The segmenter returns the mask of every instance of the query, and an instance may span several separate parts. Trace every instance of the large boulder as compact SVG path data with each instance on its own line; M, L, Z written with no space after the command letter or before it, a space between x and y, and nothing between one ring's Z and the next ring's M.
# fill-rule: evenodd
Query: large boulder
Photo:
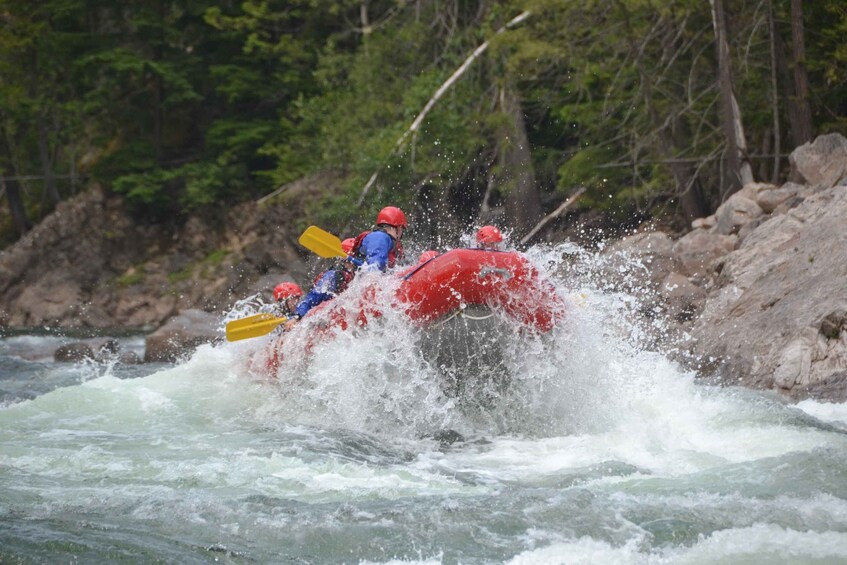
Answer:
M674 241L665 233L658 231L636 233L612 244L603 251L607 261L607 275L621 288L625 289L646 287L656 291L668 274L678 270L678 264L673 252Z
M220 338L220 317L200 310L190 309L184 311L170 319L161 327L147 337L144 358L144 362L173 362L193 352L196 347L204 343L208 343Z
M716 225L713 229L719 233L725 235L729 235L738 232L742 225L762 215L763 211L754 199L747 196L741 193L736 193L718 208L715 214L716 221Z
M772 216L751 231L737 250L723 258L718 291L709 296L703 311L691 330L700 354L719 357L723 360L723 374L733 382L789 392L795 389L823 390L828 387L816 387L815 383L836 382L835 376L847 369L847 282L847 188L841 186L813 193L795 208L782 215Z
M89 344L82 342L71 342L73 343L64 344L58 347L54 353L54 361L59 362L78 362L86 360L95 360L95 355L93 349Z
M791 168L790 180L811 185L820 185L827 188L842 184L847 183L847 140L841 134L833 133L834 134L823 135L810 142L803 145L794 150L789 157Z
M735 249L738 244L738 235L726 235L701 229L697 229L690 232L675 242L672 249L675 256L681 265L682 272L689 276L697 276L701 278L710 275L716 261Z
M766 214L770 214L776 211L779 206L797 196L803 191L804 186L789 182L781 187L768 189L758 192L756 201L759 206Z

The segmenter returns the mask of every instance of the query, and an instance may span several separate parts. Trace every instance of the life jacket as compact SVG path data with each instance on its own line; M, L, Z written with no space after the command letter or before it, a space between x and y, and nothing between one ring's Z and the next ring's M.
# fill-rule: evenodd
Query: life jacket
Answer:
M366 236L375 231L381 231L386 234L384 229L380 228L376 228L372 230L365 231L358 235L355 239L351 254L355 258L364 262L367 258L360 250L362 242ZM388 234L391 238L393 243L391 250L389 250L387 268L393 268L397 259L403 259L403 250L402 243Z
M313 289L318 283L330 270L334 271L334 292L336 295L345 291L349 284L355 276L355 272L348 271L340 261L333 266L333 268L319 273L313 281L312 285Z

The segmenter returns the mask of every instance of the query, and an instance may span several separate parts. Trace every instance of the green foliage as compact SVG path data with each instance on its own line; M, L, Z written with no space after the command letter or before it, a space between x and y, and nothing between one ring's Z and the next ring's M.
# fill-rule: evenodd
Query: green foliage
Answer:
M213 267L220 265L223 260L228 256L230 252L225 250L219 249L211 252L203 261L206 265Z
M167 279L171 285L175 285L186 280L190 279L193 273L194 267L193 265L190 265L185 268L179 271L168 274Z
M517 88L539 189L555 200L579 184L589 189L579 204L604 209L632 207L673 210L674 173L698 177L713 208L718 201L723 144L710 3L696 0L647 1L483 0L409 3L392 0L251 0L223 3L210 0L163 0L154 3L95 0L46 0L36 3L0 0L0 175L85 174L123 195L141 213L165 217L258 197L314 171L335 170L345 175L344 189L311 198L307 214L332 226L367 221L383 203L412 204L422 183L462 195L472 203L498 165L495 156L509 122L499 99L505 88ZM763 4L728 3L733 77L751 154L768 153L774 142L770 42ZM847 130L847 10L840 0L804 1L807 57L816 133ZM398 148L397 142L434 94L484 41L491 41L488 51L471 63L430 110L420 128ZM49 210L42 180L21 182L25 212L36 219ZM791 33L789 0L772 0L789 65ZM779 75L778 118L783 141L786 137L789 76ZM514 29L494 34L510 19L527 8L533 15ZM361 209L356 204L367 181L377 172L377 179ZM70 182L56 182L60 199L71 195Z
M123 275L115 279L115 283L118 287L125 288L139 284L144 280L145 273L143 268L139 267L134 267L130 269Z
M179 271L168 274L168 281L172 286L188 280L197 274L202 277L216 276L219 272L219 266L231 252L221 249L210 252L205 258L198 261L190 263Z

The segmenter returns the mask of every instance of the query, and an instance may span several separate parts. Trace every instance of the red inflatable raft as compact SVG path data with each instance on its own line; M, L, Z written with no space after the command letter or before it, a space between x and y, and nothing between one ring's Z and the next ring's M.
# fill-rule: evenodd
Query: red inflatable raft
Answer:
M399 274L403 279L397 292L397 297L410 319L424 325L468 306L483 306L500 311L516 321L541 332L546 332L552 329L563 312L563 305L554 288L523 256L517 253L478 249L454 249Z
M387 307L400 308L414 325L424 327L470 307L486 308L531 330L543 333L551 330L564 315L564 306L552 283L544 277L520 253L478 249L454 249L395 274L401 279L394 293L394 303ZM293 338L307 351L336 331L345 331L351 326L363 327L371 320L381 317L386 306L376 302L376 288L366 286L358 298L352 301L350 296L324 303L310 311L290 336L282 336L273 343L265 358L268 369L275 372L279 365L283 343ZM286 342L286 351L293 344Z

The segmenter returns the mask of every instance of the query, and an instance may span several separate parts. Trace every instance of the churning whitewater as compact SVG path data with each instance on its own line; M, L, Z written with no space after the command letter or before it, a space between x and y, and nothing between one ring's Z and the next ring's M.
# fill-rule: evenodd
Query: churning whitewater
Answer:
M531 262L553 279L568 308L565 322L548 335L533 335L494 315L470 311L424 333L390 311L370 327L340 333L304 353L295 331L285 345L285 361L272 379L257 369L277 336L200 347L188 361L141 376L114 366L64 366L20 355L22 344L47 338L8 338L1 352L3 406L0 410L0 561L101 563L110 561L368 563L830 563L847 559L847 406L806 401L792 406L766 393L700 384L666 352L675 345L661 339L661 321L634 322L640 295L610 291L597 256L571 245L530 249ZM221 322L252 313L247 302Z

